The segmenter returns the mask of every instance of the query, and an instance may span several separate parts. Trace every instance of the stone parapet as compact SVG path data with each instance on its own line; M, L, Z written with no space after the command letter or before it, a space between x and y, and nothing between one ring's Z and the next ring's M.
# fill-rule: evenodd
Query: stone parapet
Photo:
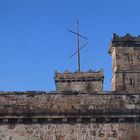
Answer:
M79 94L75 95L69 94L70 95L63 94L45 93L47 94L41 93L37 93L39 94L24 92L26 93L21 93L17 94L13 93L8 93L0 94L0 118L2 118L8 116L15 116L21 118L22 118L22 116L26 117L39 116L48 116L46 117L53 116L96 116L105 115L109 116L116 115L139 115L140 113L140 96L139 94L115 93L113 92L101 94L100 93L92 94Z
M56 71L55 73L54 80L55 78L55 82L60 82L71 81L69 82L76 81L91 81L102 80L104 79L103 72L102 70L95 72L97 71L88 70L90 71L84 72L74 72L74 73L66 71L64 73L60 73Z
M136 37L133 36L127 33L126 35L122 36L118 36L118 35L114 33L111 41L111 44L116 47L121 46L125 46L123 47L129 46L133 46L140 47L140 35L139 35Z

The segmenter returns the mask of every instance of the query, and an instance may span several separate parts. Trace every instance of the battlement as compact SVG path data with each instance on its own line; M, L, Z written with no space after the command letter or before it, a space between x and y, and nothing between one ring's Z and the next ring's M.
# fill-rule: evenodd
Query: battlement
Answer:
M54 78L56 85L56 90L59 92L71 91L75 92L75 91L88 93L89 92L98 91L102 91L102 86L104 78L103 73L103 71L101 70L96 72L91 70L90 70L86 72L77 72L71 73L73 72L65 71L64 73L60 73L56 71L55 74Z
M139 35L136 37L133 36L127 33L126 35L122 36L118 36L118 35L114 33L111 41L111 44L116 47L120 46L129 47L131 46L136 47L140 47L140 35Z
M102 80L104 79L103 72L102 70L98 71L94 71L90 70L86 72L77 72L73 73L68 71L63 72L65 73L60 73L56 71L55 74L55 82L60 82L75 81L95 81Z

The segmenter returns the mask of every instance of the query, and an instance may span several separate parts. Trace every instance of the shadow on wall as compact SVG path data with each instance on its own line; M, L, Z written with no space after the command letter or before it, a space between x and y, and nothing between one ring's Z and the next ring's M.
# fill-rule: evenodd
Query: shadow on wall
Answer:
M124 135L120 138L118 139L121 140L140 140L140 134L139 130L135 130L135 127L133 131L132 129L127 131L125 131L127 132L122 134Z

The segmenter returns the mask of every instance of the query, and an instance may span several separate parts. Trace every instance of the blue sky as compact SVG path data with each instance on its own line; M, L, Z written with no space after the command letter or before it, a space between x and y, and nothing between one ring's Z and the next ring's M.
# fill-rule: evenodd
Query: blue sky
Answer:
M62 71L68 70L73 72L76 71L76 56L69 58L76 50L76 37L65 30L67 29L76 30L76 20L79 19L79 27L80 33L88 38L88 45L81 50L81 67L82 71L86 71L89 69L97 70L103 68L105 77L104 84L104 90L110 90L110 81L112 72L111 69L111 58L108 54L108 46L113 33L116 33L123 36L126 32L136 36L140 33L140 0L0 0L0 91L15 91L38 90L46 90L48 91L55 90L54 80L53 78L55 69ZM81 45L84 45L84 40L81 40Z

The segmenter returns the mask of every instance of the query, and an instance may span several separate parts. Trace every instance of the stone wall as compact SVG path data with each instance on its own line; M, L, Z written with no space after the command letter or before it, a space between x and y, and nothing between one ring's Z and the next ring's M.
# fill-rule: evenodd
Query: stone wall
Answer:
M112 68L113 70L113 72L118 71L135 71L133 72L138 71L140 71L140 47L125 47L119 46L121 47L114 47L113 49L114 53L112 55L113 59L113 63L114 63Z
M112 92L100 92L92 94L74 94L70 93L64 94L51 93L41 92L5 92L1 92L0 95L0 140L139 140L140 134L140 94L127 94L126 92L122 93Z
M62 92L70 91L73 92L78 92L76 91L87 93L94 93L96 91L102 91L103 89L102 81L75 81L73 82L58 82L56 85L56 87L57 91L61 93Z
M0 140L139 140L140 136L140 124L138 123L131 124L127 123L119 123L95 124L82 124L78 123L80 124L72 124L74 125L66 124L42 124L44 125L39 124L35 124L25 125L21 124L17 125L12 124L6 125L0 125Z
M0 96L0 117L10 114L15 116L18 115L27 115L34 116L35 114L39 115L43 114L44 115L49 113L52 114L66 114L64 115L71 114L76 114L80 115L80 113L83 114L87 114L94 115L101 114L114 113L127 114L136 113L140 113L140 97L139 93L137 94L127 94L127 92L100 92L92 94L76 94L72 95L70 92L66 94L48 93L43 92L39 93L30 92L16 93L2 93L1 91Z
M140 46L139 48L129 47L114 47L114 49L112 55L113 62L112 63L112 73L113 71L112 78L112 90L128 90L126 91L130 92L134 91L132 92L140 91L140 57Z

